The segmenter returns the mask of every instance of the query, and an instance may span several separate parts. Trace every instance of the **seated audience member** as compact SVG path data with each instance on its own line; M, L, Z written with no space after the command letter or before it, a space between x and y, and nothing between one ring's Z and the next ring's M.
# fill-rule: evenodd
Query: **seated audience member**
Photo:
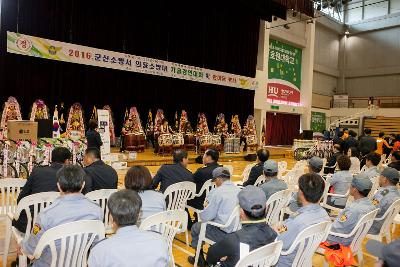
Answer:
M204 222L212 221L221 224L225 224L228 220L232 212L238 203L238 199L237 197L240 190L230 179L231 175L228 169L224 167L217 167L212 173L212 180L216 185L217 187L210 191L207 197L205 207L203 211L199 213L199 217L203 223ZM232 224L226 228L222 229L208 224L206 231L206 237L216 242L218 242L224 238L228 234L234 232L234 225ZM192 241L191 246L196 249L198 245L201 223L197 222L192 226L191 231ZM188 260L192 265L194 262L194 257L190 256ZM204 258L203 253L201 253L200 261L204 264Z
M164 196L162 193L152 190L152 180L151 175L149 171L146 167L142 166L132 166L128 171L125 176L125 188L138 192L142 202L141 211L137 225L138 224L139 226L141 221L150 216L155 214L166 210L166 204Z
M399 171L400 171L400 151L395 151L397 152L393 152L391 158L391 163L387 166L390 167L394 168Z
M390 167L386 167L382 172L379 178L379 185L380 187L377 192L374 196L372 202L379 210L376 218L381 218L385 213L392 203L396 200L400 198L400 194L398 188L397 190L397 185L399 181L399 172L395 169ZM368 233L371 234L378 234L382 226L384 220L379 220L381 221L376 221L375 220Z
M366 165L365 163L366 168L364 171L368 177L370 179L371 179L379 175L379 170L378 172L377 166L379 165L381 158L382 157L378 154L374 152L367 154L365 158L366 160Z
M276 232L269 227L265 222L266 198L262 190L254 186L250 185L241 190L238 196L240 208L240 217L242 224L242 228L239 230L228 235L220 241L210 247L207 254L207 263L215 266L219 261L221 267L235 267L240 257L240 243L248 244L251 251L273 242L277 236Z
M218 163L219 156L219 152L213 149L209 149L205 151L202 159L204 166L197 169L193 176L194 181L196 184L196 192L199 193L201 189L205 182L213 178L212 173L217 167L222 167ZM193 207L197 209L203 209L203 206L205 198L205 193L201 196L188 201L188 204Z
M351 163L349 157L345 155L340 155L337 160L337 163L339 170L338 172L334 173L332 177L327 179L331 187L330 192L334 194L344 195L348 192L353 176L349 170ZM336 197L332 196L332 197L328 196L327 204L339 208L343 209L345 206L347 201L347 197Z
M337 159L340 155L342 155L341 149L340 145L337 144L333 146L333 154L327 161L326 166L324 170L324 172L325 174L330 173L334 173L335 167L336 167Z
M167 188L171 185L180 182L188 181L193 182L193 176L191 172L187 169L188 159L188 155L186 151L182 149L178 149L173 152L173 164L165 164L161 166L154 177L152 182L153 188L157 188L160 183L160 190L163 194Z
M48 166L35 167L29 176L27 180L18 197L17 202L18 203L25 197L34 194L44 192L58 191L56 173L65 165L70 164L71 152L67 148L63 147L56 147L51 154L51 160L52 164ZM18 229L21 232L25 233L27 224L27 219L25 211L22 211L18 220L13 220L12 225ZM33 207L32 210L33 213Z
M91 191L103 189L116 189L118 182L118 177L117 173L114 168L104 163L101 159L101 154L99 149L95 148L88 148L85 152L84 158L85 172L91 181Z
M45 231L62 224L82 220L98 220L102 221L103 217L103 211L97 204L89 200L81 193L85 184L85 173L82 168L76 165L69 165L61 168L57 173L57 186L60 192L60 197L55 200L51 205L47 207L39 213L35 224L32 229L32 232L28 239L21 242L21 248L17 248L19 252L21 249L23 253L32 256L41 237ZM34 261L32 266L51 266L51 252L49 248L46 248L43 252L40 258Z
M342 234L348 234L352 231L359 221L361 217L375 209L375 207L367 196L372 188L372 182L366 177L364 173L362 173L355 176L352 180L350 188L350 195L354 197L354 201L344 208L339 214L333 223L331 230L331 232ZM341 244L345 246L349 246L353 239L353 237L347 238L343 238L332 235L328 235L327 242L331 244Z
M265 149L259 149L257 152L257 164L251 168L251 170L249 174L248 180L245 182L243 184L244 187L248 185L254 185L254 184L260 175L261 176L263 173L263 168L264 162L268 160L269 156L269 151Z
M91 119L88 124L88 131L86 132L87 146L89 148L97 148L99 151L100 149L100 148L103 144L100 135L98 131L98 124L97 120L93 119Z
M400 258L400 239L397 239L388 244L383 244L383 243L376 240L368 240L367 244L366 245L366 249L367 251L378 259L374 266L377 267L395 267L399 266Z
M301 208L295 213L291 215L288 219L283 222L283 226L278 229L279 236L276 238L283 241L283 250L285 251L289 249L299 233L306 228L315 224L326 221L331 221L326 211L321 207L319 203L324 191L325 183L323 179L320 175L313 173L309 173L301 176L298 182L299 187L298 194L298 200L301 204ZM285 256L281 255L276 266L279 267L286 266L291 267L297 252L297 248L290 254Z
M391 148L392 148L383 137L385 136L385 133L380 131L379 136L377 139L377 150L375 152L381 155L384 153L384 147Z
M309 173L313 173L319 175L320 171L321 172L323 165L323 159L316 156L315 156L308 160L308 171ZM299 198L298 197L298 193L296 192L294 193L292 193L291 199L289 202L289 207L290 211L294 212L298 210L301 206L299 205L302 204L298 202Z
M362 156L364 156L372 152L376 151L377 147L377 140L373 137L371 135L371 129L367 128L365 128L364 131L364 135L360 138L359 147L358 147L360 152Z
M358 140L356 139L357 133L355 131L351 130L350 129L348 138L342 143L342 149L344 154L347 154L350 147L358 147Z
M266 179L264 184L260 185L260 187L266 195L266 199L268 200L270 196L279 191L287 189L288 187L286 183L277 177L278 173L278 165L276 161L272 160L268 160L264 163L263 168L263 172Z
M308 172L310 173L314 173L319 174L321 171L323 167L323 159L319 157L315 156L312 157L312 158L308 160Z
M134 266L141 267L164 267L168 266L169 260L169 249L165 239L158 233L150 231L144 231L139 229L137 224L141 208L141 199L137 192L130 190L122 190L112 194L108 200L107 205L110 212L110 218L113 224L113 229L116 233L111 237L103 240L94 245L89 255L88 266L93 267L111 267L115 266L122 267Z
M360 171L360 166L359 153L357 148L355 147L351 147L348 149L347 156L350 158L351 164L349 171L352 173L359 173Z

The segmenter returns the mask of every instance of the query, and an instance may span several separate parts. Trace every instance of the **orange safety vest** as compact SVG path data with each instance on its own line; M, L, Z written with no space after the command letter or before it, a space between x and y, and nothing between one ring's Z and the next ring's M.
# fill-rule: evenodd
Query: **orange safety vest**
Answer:
M324 242L320 244L320 247L324 249L324 254L327 261L334 264L334 266L338 266L339 267L356 265L357 264L352 253L352 252L349 247L344 246L341 244L339 244L340 248L337 250L332 249L327 246L333 245L326 242Z

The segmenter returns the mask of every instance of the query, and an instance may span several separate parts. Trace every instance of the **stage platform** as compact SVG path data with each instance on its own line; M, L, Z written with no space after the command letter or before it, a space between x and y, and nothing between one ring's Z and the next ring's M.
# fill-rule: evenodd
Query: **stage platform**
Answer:
M164 164L172 163L172 155L158 155L153 152L153 149L146 149L143 153L137 152L137 159L129 159L129 152L120 153L117 148L112 148L112 153L118 155L120 161L125 161L128 163L128 167L137 165L154 166L158 166ZM292 154L292 148L287 146L283 147L273 146L264 147L269 150L271 159L286 158L293 158ZM221 152L219 162L225 162L244 161L245 156L252 153L256 153L256 151L248 151L234 154ZM197 154L193 151L188 151L189 157L189 164L194 164L196 157L203 154Z

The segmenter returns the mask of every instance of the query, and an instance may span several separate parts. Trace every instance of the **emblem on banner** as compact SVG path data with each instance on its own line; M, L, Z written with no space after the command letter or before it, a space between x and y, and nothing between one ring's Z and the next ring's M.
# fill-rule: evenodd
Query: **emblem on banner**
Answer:
M28 39L23 37L19 37L15 42L18 49L24 52L29 52L31 50L32 46L32 42Z

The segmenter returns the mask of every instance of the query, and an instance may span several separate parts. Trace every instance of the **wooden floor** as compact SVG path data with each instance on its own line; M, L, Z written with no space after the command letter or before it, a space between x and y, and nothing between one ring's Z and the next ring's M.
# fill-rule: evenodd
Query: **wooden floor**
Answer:
M240 175L246 165L251 163L243 160L233 159L233 160L228 157L222 157L221 164L228 164L233 166L234 170L234 174ZM179 250L174 247L173 251L175 262L177 266L187 267L192 266L187 261L188 255ZM140 159L144 160L143 165L147 165L146 164L147 159L149 162L153 161L155 157L161 157L155 155L150 151L146 151L148 152L139 155ZM174 243L175 244L193 253L194 253L194 250L186 246L184 242L185 238L183 234L176 236L180 240L175 240ZM278 161L284 160L288 162L288 169L292 168L295 162L294 159L287 157L287 150L282 156L274 159ZM364 266L374 266L375 261L372 256L365 252L365 247L364 250ZM0 251L3 251L3 245L4 241L5 231L4 220L0 224ZM314 255L313 260L313 266L323 266L322 256L318 255ZM123 186L124 177L127 170L118 170L119 180L119 185ZM193 163L188 166L188 170L194 171L198 168L202 166L201 164L195 164ZM152 166L147 166L154 175L160 166L161 165L155 165L149 164ZM11 253L8 258L8 262L7 266L11 266L11 261L15 260L15 253ZM400 237L400 229L399 227L397 227L392 239L396 239ZM172 157L164 157L167 161ZM364 240L363 247L365 246L366 240ZM191 153L190 156L198 156ZM234 178L234 182L238 180L238 178ZM11 252L16 250L11 248ZM11 247L15 248L15 244Z

